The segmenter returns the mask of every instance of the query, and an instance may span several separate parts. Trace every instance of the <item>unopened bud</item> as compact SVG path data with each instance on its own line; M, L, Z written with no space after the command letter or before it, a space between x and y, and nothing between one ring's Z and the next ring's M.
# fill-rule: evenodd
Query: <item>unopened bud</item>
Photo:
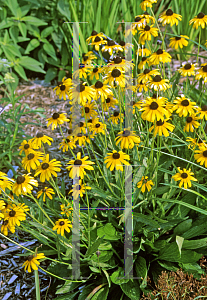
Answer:
M96 255L99 257L101 253L99 250L97 252L96 250Z

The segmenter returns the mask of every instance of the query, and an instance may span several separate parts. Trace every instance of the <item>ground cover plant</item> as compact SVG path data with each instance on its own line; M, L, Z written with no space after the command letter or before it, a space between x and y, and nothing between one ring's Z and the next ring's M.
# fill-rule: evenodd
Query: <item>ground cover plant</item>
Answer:
M71 106L69 114L58 111L45 121L47 127L51 126L53 130L62 134L62 139L57 148L58 158L46 152L54 142L52 138L39 132L31 139L25 139L18 145L22 168L17 171L13 170L13 178L8 177L6 173L0 172L1 201L0 199L1 235L11 238L17 228L28 232L40 241L42 246L26 253L24 270L30 272L34 270L36 282L36 298L40 299L38 284L38 268L41 268L41 260L52 261L46 271L55 278L53 285L56 289L57 299L140 299L152 291L147 281L147 277L151 278L152 287L156 287L158 276L164 270L176 272L180 267L185 272L191 273L198 281L205 272L199 264L199 260L206 255L207 229L206 193L207 141L205 124L207 120L207 106L205 85L207 80L207 63L200 63L200 51L207 49L201 42L201 32L206 29L207 15L195 5L189 25L199 30L198 41L191 40L186 32L177 32L178 25L186 19L170 7L163 11L155 18L153 7L157 0L144 0L140 6L142 13L134 15L133 25L125 28L122 24L120 40L115 42L112 37L94 29L86 39L90 50L82 54L78 72L74 73L72 78L63 77L54 90L57 96L69 102ZM125 212L119 208L125 208L125 168L131 165L133 174L133 252L134 274L138 279L118 279L124 275ZM89 279L70 280L72 275L74 202L80 195L80 275ZM78 103L82 118L74 125L73 120L74 116L73 109ZM126 111L133 113L133 127L125 127ZM180 66L175 70L171 69L171 63L177 56L180 60ZM133 61L126 60L127 53L133 47L134 53ZM123 38L132 35L132 43L125 43ZM133 84L130 84L130 68L133 68ZM185 52L185 47L190 47L191 55ZM75 176L80 180L74 183ZM182 57L189 58L183 62Z

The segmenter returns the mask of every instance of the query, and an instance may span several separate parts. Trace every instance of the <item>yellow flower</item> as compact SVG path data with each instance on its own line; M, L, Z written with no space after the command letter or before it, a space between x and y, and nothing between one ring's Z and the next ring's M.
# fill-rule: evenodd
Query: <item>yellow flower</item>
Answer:
M6 188L7 188L11 190L13 184L13 180L9 178L8 178L7 174L4 173L0 171L0 193L0 195L3 189L4 193Z
M62 80L62 82L59 82L57 87L56 87L52 90L56 90L56 95L59 95L59 99L61 99L63 97L64 100L66 100L66 93L68 96L68 93L70 89L71 85L72 87L72 82L71 78L65 79L66 78L65 76Z
M85 170L84 169L90 170L94 170L94 169L91 165L96 163L89 161L87 161L88 157L88 156L85 157L81 159L81 152L78 152L77 157L77 159L73 160L71 160L66 164L70 164L71 165L65 168L69 170L70 170L69 177L73 179L77 174L77 178L78 177L80 176L82 180L86 174Z
M186 65L186 63L182 63L182 67L178 69L178 72L181 73L182 76L194 76L195 74L195 66L196 64L187 63Z
M72 228L72 225L71 225L69 220L67 219L58 219L60 220L56 221L56 225L53 228L54 231L57 230L57 234L61 234L62 237L64 234L65 229L68 233L70 232L70 228Z
M35 256L36 255L30 255L28 256L26 261L23 263L22 268L23 266L25 267L24 270L25 272L28 268L28 272L31 273L31 267L34 270L38 270L38 265L41 263L37 260L41 259L45 258L45 257L44 253L39 253Z
M200 118L195 116L197 115L193 114L192 115L187 117L186 120L186 124L184 128L184 133L185 131L187 132L192 131L190 132L194 132L194 129L199 127L200 125L200 123L195 120L197 120Z
M37 186L38 186L38 182L33 177L29 176L30 173L26 175L19 175L16 180L16 183L14 183L12 191L14 193L18 196L22 194L22 195L26 195L27 193L31 193L32 189L33 189L32 185Z
M104 99L106 99L109 95L113 95L113 93L111 89L110 90L110 86L107 85L102 83L101 81L97 81L92 87L94 90L94 99L97 100L98 100L100 96L101 98L101 99L104 103Z
M142 11L143 9L145 12L147 7L152 8L152 4L157 2L157 0L143 0L140 4Z
M162 136L162 134L166 137L170 136L169 135L168 129L169 130L172 132L174 130L175 126L166 122L169 119L166 119L162 121L161 120L157 121L156 122L154 133L154 136L156 136L158 132L159 136ZM149 129L149 133L150 132L154 129L154 125Z
M66 207L65 204L61 204L63 205L60 205L61 210L61 214L63 214L64 215L65 214L68 218L70 216L73 209L70 204L66 204L68 205Z
M21 155L24 150L25 155L26 155L30 154L28 153L34 151L32 143L32 139L27 142L25 139L23 142L22 142L20 147L18 148L21 149L20 154Z
M99 51L100 45L108 44L106 43L108 42L104 39L98 36L96 36L93 42L92 42L88 45L95 46L95 50L98 51Z
M149 84L149 88L153 88L155 91L159 90L164 91L172 86L169 85L169 80L167 79L162 79L160 75L156 75L152 80L150 80Z
M143 45L144 45L146 40L149 41L151 41L151 36L155 37L158 36L158 29L153 27L153 25L149 26L150 25L147 25L143 27L139 30L140 35L139 42Z
M182 16L173 12L171 9L167 9L166 11L162 13L159 17L158 22L162 23L163 26L167 24L170 24L172 27L174 24L178 25L178 20L180 21L182 20Z
M188 41L185 39L189 39L189 37L185 35L181 35L176 37L170 38L170 42L169 47L176 49L178 49L178 47L182 49L184 45L185 46L189 45L188 44Z
M6 214L5 212L5 216L4 220L8 220L9 224L11 227L20 226L20 221L22 221L26 220L26 215L21 207L14 205L13 206Z
M191 181L196 181L198 180L190 175L194 175L193 171L192 173L191 170L192 169L187 170L184 168L182 172L178 166L179 173L177 173L173 176L171 177L176 181L182 180L181 181L179 184L180 189L184 183L184 188L187 189L187 188L192 186Z
M105 159L106 167L107 168L111 167L110 168L110 171L113 171L115 167L117 171L118 170L119 170L123 172L123 168L122 163L125 165L131 165L125 160L130 160L130 156L121 151L117 152L116 150L113 150L113 153L107 153L108 156L103 159Z
M41 182L45 182L46 179L48 182L53 174L56 178L57 177L57 173L55 172L59 172L62 170L58 167L61 167L61 163L60 161L56 161L56 159L49 161L49 154L46 154L46 156L39 167L38 167L34 176L36 177L37 176L40 174L40 180Z
M141 192L144 193L146 188L147 188L148 192L153 188L151 187L155 184L151 181L153 180L148 180L148 176L142 176L141 182L140 180L137 184L138 189L139 188L141 188Z
M160 75L160 72L159 74L158 69L153 70L145 69L142 74L141 72L138 76L138 83L142 82L142 84L144 84L152 79L152 76Z
M156 52L151 55L148 59L149 62L154 65L158 65L160 62L165 63L171 62L172 57L171 56L171 55L164 50L160 49L159 48Z
M165 102L165 100L160 97L159 98L155 100L154 98L148 97L147 98L145 101L146 102L142 104L142 108L139 110L141 111L145 110L144 111L141 116L142 119L150 122L154 122L155 120L159 121L160 120L164 121L164 114L168 119L169 115L169 112L164 108Z
M40 190L37 194L37 199L39 199L43 193L43 202L45 202L46 195L51 201L52 199L52 195L50 194L55 194L54 190L52 188L46 187L45 188Z
M176 113L179 114L179 117L183 117L182 116L186 117L188 113L191 115L194 113L196 102L191 102L190 99L187 98L183 95L180 96L175 98L178 100L174 100L173 103L174 104L173 111L176 110Z
M205 162L205 168L207 168L207 147L203 146L198 147L201 149L195 151L195 153L198 153L194 155L194 157L199 164L200 162L200 165L203 165Z
M83 183L82 185L82 180L79 180L79 183L78 183L74 185L72 185L73 189L69 191L69 194L72 193L72 195L76 200L80 194L81 197L83 197L83 192L84 194L86 189L91 189L91 187L85 185L85 187Z
M204 79L204 83L206 83L207 81L207 63L203 63L205 64L201 64L201 68L196 70L198 71L196 72L198 72L195 77L196 80L200 80L201 78Z
M72 148L70 149L76 148L75 141L74 143L74 138L70 136L66 137L68 138L62 140L62 141L59 145L60 147L59 148L60 150L63 146L63 152L68 151L69 147Z
M189 21L189 25L193 24L193 28L199 29L197 28L200 26L204 29L207 23L207 15L206 15L202 12L201 11L198 15Z
M70 120L65 117L66 113L58 114L60 113L54 113L51 118L47 119L48 120L47 127L51 124L52 124L52 130L53 130L58 127L56 126L59 124L64 124L62 123L66 122Z
M42 147L42 143L48 143L46 144L51 145L51 142L53 142L53 138L49 137L45 135L41 132L37 132L36 137L32 138L29 142L31 142L31 147L35 149L38 149ZM28 151L31 152L33 151ZM25 145L24 146L25 148ZM26 155L26 152L25 153Z
M140 137L136 135L134 131L131 131L127 129L126 130L124 129L125 130L118 133L118 137L115 138L116 141L117 139L116 145L118 145L121 141L121 148L124 149L122 148L132 149L134 146L134 144L139 144L141 142Z
M199 113L200 111L200 119L203 119L205 116L205 120L207 120L207 105L203 105L200 110Z
M27 156L23 158L22 163L23 166L25 170L27 170L29 173L31 169L31 167L34 171L40 164L39 159L43 159L42 158L44 154L45 153L39 152L32 152L27 155Z
M113 115L108 119L111 120L113 124L118 124L118 119L119 121L121 117L121 122L123 122L123 117L124 117L122 113L120 117L120 113L117 111L115 111Z
M93 30L90 37L87 38L86 41L87 42L89 43L91 39L93 43L96 38L97 37L101 37L105 38L105 35L103 33L99 33L94 30ZM88 56L89 53L93 51L91 51L86 54Z
M8 229L13 233L15 233L15 226L11 226L9 223L9 220L4 220L1 226L1 231L6 237L8 234Z
M114 44L116 43L112 40L108 40L107 43L107 45L103 46L101 50L103 52L109 51L107 52L111 55L110 56L113 54L113 50L115 50L115 52L121 51L122 53L123 51L123 50L121 46L117 44Z
M93 88L86 85L86 82L84 82L79 84L74 84L71 89L69 93L70 104L72 104L73 105L77 103L83 106L87 103L86 102L87 100L89 104L94 97L95 92Z

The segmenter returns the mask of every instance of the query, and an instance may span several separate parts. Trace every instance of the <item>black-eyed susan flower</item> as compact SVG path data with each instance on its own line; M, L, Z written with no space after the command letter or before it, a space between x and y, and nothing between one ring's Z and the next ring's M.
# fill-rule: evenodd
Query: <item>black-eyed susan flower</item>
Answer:
M136 135L134 131L130 131L129 128L127 129L123 129L125 130L118 133L118 137L115 138L116 141L117 139L116 145L117 145L121 142L120 146L121 146L122 150L124 148L128 149L132 149L134 146L134 144L140 145L138 144L141 142L140 137Z
M13 181L12 179L8 178L7 174L4 173L0 171L0 194L2 193L1 188L5 193L5 189L7 188L11 190L12 189Z
M146 22L146 23L150 23L150 21L153 25L155 22L155 18L152 16L146 11L141 15L139 16L144 19Z
M206 118L204 119L207 120L207 105L203 105L200 110L199 113L200 111L200 119Z
M67 207L65 204L61 204L63 205L60 205L61 210L61 214L64 215L66 215L68 218L71 214L73 209L70 204L67 204Z
M73 76L77 81L77 78L83 79L82 78L86 79L88 75L88 74L93 67L92 65L88 65L80 64L79 67L79 69L74 72ZM71 85L72 87L72 84Z
M73 160L70 160L67 164L71 165L65 168L68 170L70 170L69 177L73 179L76 175L81 177L82 180L86 174L85 170L83 169L90 170L94 170L94 169L91 165L96 163L89 161L87 161L88 157L89 156L85 156L85 157L81 159L81 152L78 152L77 155L77 159Z
M139 29L140 28L144 25L146 25L146 21L145 18L144 18L139 15L137 16L135 16L135 20L133 26L134 31L137 27Z
M45 135L41 132L37 132L36 137L35 137L30 140L31 142L31 147L34 149L38 149L42 147L42 143L48 143L46 144L51 145L51 142L53 142L53 138L49 137ZM32 151L26 151L29 152L34 152Z
M152 54L151 55L148 59L149 62L154 65L158 65L160 62L165 63L171 62L172 57L171 56L171 55L164 50L160 49L157 50L157 51Z
M181 48L182 50L183 46L187 46L188 45L188 41L189 37L185 35L181 35L179 36L170 38L170 42L169 47L176 49Z
M204 79L204 83L206 83L207 81L207 63L203 63L205 64L201 64L201 68L196 70L198 71L196 72L198 72L195 77L196 80L200 80L201 78Z
M62 123L66 122L70 120L65 117L66 113L61 113L63 114L57 113L53 113L52 117L46 120L48 121L47 126L48 127L51 123L52 125L52 130L53 130L58 127L56 126L59 124L64 124Z
M29 154L30 152L35 151L32 146L32 139L27 142L25 139L23 142L22 142L20 147L18 148L21 149L20 154L21 155L24 150L25 155Z
M27 156L22 159L22 164L25 170L27 170L29 173L32 167L33 171L34 170L40 165L40 161L39 161L44 155L44 153L36 151L37 152L32 152L27 155Z
M76 148L76 147L73 136L68 136L65 140L65 137L59 145L59 149L64 148L62 150L64 151L62 152L68 151L69 147L72 148L70 149Z
M206 15L202 12L201 11L198 15L189 21L189 25L193 24L193 28L199 29L197 28L200 26L204 29L207 23L207 15Z
M148 91L147 80L146 83L143 83L142 80L139 82L138 83L136 86L137 91L140 93L144 90L144 92L147 92Z
M69 93L70 104L78 103L76 102L79 101L78 105L79 104L83 106L88 100L89 104L93 98L95 93L93 88L88 86L86 82L82 83L73 85Z
M206 140L203 140L199 138L194 138L196 139L189 137L187 137L186 140L188 143L189 141L188 150L189 148L193 150L196 148L197 145L200 149L201 146L203 146L205 147L204 143L206 143Z
M75 136L79 133L84 133L85 135L86 131L86 123L81 121L77 123L74 127L73 132L74 136Z
M1 211L5 210L5 206L6 206L4 201L2 200L0 200L0 221L3 217L4 219L4 215Z
M151 52L151 51L144 46L143 45L141 49L140 47L137 51L136 49L136 56L138 52L138 56L142 56L143 58L143 56L147 57L150 56Z
M92 60L94 59L98 59L97 58L94 54L93 51L90 51L86 53L82 53L82 64L87 65L87 64L91 65L92 64Z
M125 54L128 50L128 49L133 47L133 44L129 43L125 43L125 41L120 41L119 45L121 46L124 51L125 49Z
M90 139L85 135L82 133L78 133L77 136L74 137L74 142L78 142L79 146L85 146L86 142L90 143Z
M169 81L168 79L163 79L160 75L156 75L153 79L150 80L149 84L149 88L154 89L155 91L159 90L161 91L165 91L165 90L170 88Z
M85 185L85 187L83 183L82 185L82 180L79 180L79 183L78 183L74 185L71 186L73 187L72 190L69 191L69 195L71 192L72 194L73 195L76 200L80 194L81 197L83 197L83 193L84 194L86 189L91 189L91 187Z
M143 69L144 68L147 63L148 65L148 58L143 56L141 60L138 65L139 70L140 69Z
M111 167L110 168L110 171L113 171L115 167L117 171L118 170L123 171L123 169L122 162L125 165L130 165L129 162L126 161L131 159L130 158L129 155L128 155L121 151L117 152L116 150L113 150L113 153L107 153L108 156L103 159L105 159L106 167L107 168Z
M124 116L121 112L121 116L120 113L117 111L115 111L111 117L108 119L111 120L113 124L118 124L118 120L120 120L120 122L123 122Z
M98 114L95 110L94 108L95 104L96 103L92 102L89 104L85 104L81 109L82 112L81 113L82 117L84 117L84 114L86 117L86 119L90 119L92 117L97 115ZM85 112L85 114L83 113Z
M181 73L181 74L183 77L188 76L194 76L195 74L195 65L197 64L185 63L186 62L182 63L182 67L178 69L178 72Z
M108 111L110 107L116 108L115 107L115 105L118 105L118 100L116 99L111 95L109 95L105 100L103 104L103 107L104 111Z
M93 30L90 37L87 38L86 41L87 42L89 43L91 39L93 43L96 37L100 37L105 38L105 36L102 32L100 33L96 32L98 31ZM89 51L88 53L85 55L88 55Z
M143 0L140 4L142 10L146 11L147 7L150 8L152 8L152 4L157 2L157 0Z
M184 128L184 133L185 131L188 132L194 132L194 130L200 126L200 123L195 120L197 120L200 118L195 116L197 115L193 114L192 115L187 117L186 120L186 124Z
M116 68L112 69L107 75L103 77L103 83L106 84L108 83L111 87L118 86L125 87L126 83L128 83L129 76L124 74L124 71L122 71Z
M165 135L163 136L167 137L169 136L169 131L173 132L172 131L174 130L175 126L167 122L170 119L165 119L162 121L163 120L156 121L154 133L154 136L156 136L158 132L159 136ZM154 124L149 130L149 133L150 131L151 133L154 128Z
M5 215L4 220L8 220L9 224L11 227L20 226L20 221L22 221L26 220L26 215L21 207L19 207L15 205L13 205L12 209L8 211Z
M109 63L105 66L103 67L103 71L106 76L109 72L110 72L115 68L120 70L121 71L127 71L135 66L132 61L125 60L125 59L118 55L117 55L112 59L111 59Z
M90 128L90 129L93 133L94 134L101 133L105 135L106 126L107 125L103 123L98 121L98 118L92 125Z
M144 193L147 187L148 192L153 188L151 187L155 184L151 181L153 180L148 180L148 176L142 176L141 182L140 180L137 184L138 189L139 188L141 188L141 192Z
M98 100L100 96L101 98L101 99L104 103L104 99L106 99L109 95L113 95L113 93L111 89L110 90L110 86L107 85L102 83L101 81L97 81L92 87L94 90L94 99L97 100Z
M159 17L158 22L162 23L163 26L167 25L165 24L170 24L170 26L173 26L174 24L178 25L178 20L180 21L182 20L182 16L173 12L171 9L167 9L166 11L162 13Z
M152 76L160 75L159 71L157 69L153 70L146 69L143 71L144 72L139 74L137 79L139 84L142 80L143 85L144 84L152 79Z
M28 175L31 173L25 175L21 175L17 176L16 182L14 184L12 190L12 192L18 196L22 194L22 195L26 195L27 193L31 193L31 192L33 188L32 184L33 185L37 187L38 186L38 182L31 176Z
M61 236L64 236L64 231L67 231L68 233L70 232L70 228L72 228L71 222L67 219L58 219L60 220L56 221L56 225L53 228L54 231L57 230L57 234L61 234Z
M61 169L58 167L61 167L61 162L54 159L50 161L49 160L49 154L46 154L46 156L43 160L40 166L38 167L34 176L36 177L37 176L40 174L40 180L41 182L45 182L46 179L48 182L53 174L56 178L57 177L57 173L55 172L60 172Z
M96 36L93 42L92 41L89 45L95 46L95 50L98 51L99 51L100 46L103 45L107 44L107 41L104 39L98 36Z
M202 165L204 164L206 169L207 167L207 147L202 145L202 146L199 147L199 150L196 150L195 153L198 153L194 155L195 160Z
M173 176L172 177L175 181L179 181L180 179L179 187L181 188L183 184L185 189L189 188L188 187L190 188L192 186L191 181L197 181L197 179L193 177L194 173L190 171L192 170L191 169L187 170L184 168L182 171L178 166L178 169L179 173L177 173Z
M92 80L93 80L94 76L97 81L100 79L100 72L101 74L103 70L101 69L103 68L97 67L93 68L89 73L89 77L90 75L89 79Z
M186 117L188 113L190 116L194 113L196 102L191 102L191 100L187 98L183 95L176 97L176 98L173 102L174 105L173 110L174 112L176 109L176 113L179 114L179 117L183 117L182 116Z
M66 100L66 95L68 95L68 93L72 85L72 81L71 78L65 79L66 78L65 76L62 80L62 82L58 82L58 86L57 86L52 90L56 90L56 95L59 95L59 99L61 99L63 97L64 100Z
M38 270L38 266L40 265L40 262L37 260L41 259L45 258L45 257L44 253L37 253L35 257L35 255L30 255L26 258L28 259L23 263L22 267L24 267L24 271L28 270L29 273L31 273L31 267L34 270Z
M37 195L37 199L39 199L43 193L43 202L45 202L46 196L51 200L52 200L52 194L56 194L55 193L53 189L48 187L44 187L44 188L39 191L38 191Z
M122 47L118 44L117 44L112 40L108 40L106 45L103 46L101 50L102 52L106 52L109 51L107 52L111 55L110 56L112 55L114 50L115 50L115 52L121 51L122 53L123 51Z
M88 120L86 120L87 125L90 131L91 131L91 129L98 121L99 123L99 118L98 117L94 117Z
M148 97L142 105L142 107L140 110L140 111L144 111L141 116L142 119L150 122L154 122L156 120L164 120L164 114L168 119L169 115L169 112L164 108L165 102L161 97L161 99L159 98L156 100L150 97Z
M3 223L1 225L1 233L3 233L6 237L8 234L8 230L12 231L11 232L11 233L15 233L15 226L12 226L10 225L8 220L3 220Z
M139 41L143 46L145 43L145 41L151 41L151 36L155 37L158 36L158 29L154 27L152 26L154 25L148 26L150 25L146 25L139 29L140 36Z

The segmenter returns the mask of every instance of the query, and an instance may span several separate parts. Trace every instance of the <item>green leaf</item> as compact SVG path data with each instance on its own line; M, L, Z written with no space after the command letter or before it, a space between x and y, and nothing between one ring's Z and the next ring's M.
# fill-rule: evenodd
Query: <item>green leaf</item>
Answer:
M9 30L11 36L13 41L14 41L15 45L18 41L19 30L18 27L14 26L12 26Z
M50 27L46 27L46 28L42 30L41 34L41 38L45 38L49 36L54 30L53 26L48 26Z
M97 273L101 273L101 271L97 268L90 266L88 267L90 268L92 272Z
M26 50L25 49L25 54L27 54L31 51L38 47L40 44L39 40L35 39L32 39L28 44Z
M15 64L14 69L24 80L28 81L27 77L24 70L22 66L18 65L16 65Z
M55 294L64 294L72 291L81 285L83 284L79 282L65 282L65 283L61 288L57 289Z
M107 223L105 226L97 229L97 234L99 237L103 237L103 239L110 240L117 240L120 238L116 235L116 231L114 227L111 223Z
M0 31L1 29L10 28L12 26L13 26L14 23L11 21L9 21L8 17L7 19L2 21L0 24Z
M13 15L17 17L17 10L19 7L17 0L8 0L3 2L5 2L5 5L7 5L13 14Z
M54 59L57 60L56 53L54 48L51 44L47 43L43 45L43 49L44 49L46 53Z
M49 68L46 73L45 78L45 82L51 82L51 80L53 80L57 75L57 68L52 67L54 68Z
M46 73L45 71L41 69L38 65L41 65L41 63L34 59L30 57L26 56L22 56L19 60L19 64L21 64L24 68L35 71L42 73Z
M186 220L177 225L174 229L174 234L179 235L180 235L185 232L189 229L191 228L192 224L192 219L187 219L189 220Z
M130 280L128 279L120 279L117 277L124 277L124 271L120 266L117 271L114 271L112 275L110 277L111 281L115 284L120 285L124 283L126 283Z
M143 257L139 256L135 262L135 268L137 276L137 277L141 277L140 279L144 280L143 281L141 285L142 288L145 288L147 285L147 275L148 271L147 268L146 261Z
M184 233L183 232L182 236L184 239L189 239L194 237L198 237L196 236L204 234L207 232L207 227L206 222L202 224L197 226L194 226Z
M137 280L131 280L126 283L120 285L120 286L122 290L131 300L135 300L140 299L141 293L141 291Z
M27 28L25 23L21 22L19 22L18 25L20 31L22 35L22 36L26 38L27 32Z
M23 21L28 22L28 23L36 26L41 26L49 24L35 17L31 16L26 16L20 19Z
M149 225L153 227L158 228L160 227L160 224L156 221L151 219L152 217L148 215L140 214L142 213L133 212L133 218L138 222L140 222L144 224Z
M103 238L105 237L103 237L97 240L88 248L86 253L85 256L87 257L93 254L99 247L99 245L103 242Z
M109 288L110 287L106 286L102 288L97 292L95 294L91 299L92 300L98 300L103 299L101 300L106 300L108 296ZM89 297L88 299L90 299Z
M182 248L183 246L183 249L195 249L203 247L206 247L207 245L207 238L202 238L204 239L190 240L184 240L183 244Z
M176 243L177 243L180 255L181 257L181 252L182 246L184 239L183 237L177 236L176 237Z

